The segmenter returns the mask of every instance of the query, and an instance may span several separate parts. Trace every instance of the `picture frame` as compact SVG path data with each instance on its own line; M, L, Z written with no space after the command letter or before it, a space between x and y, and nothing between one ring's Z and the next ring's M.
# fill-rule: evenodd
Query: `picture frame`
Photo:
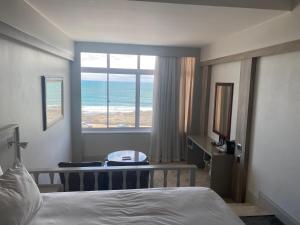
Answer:
M43 76L41 77L42 97L42 102L43 124L43 128L44 132L46 130L64 118L64 88L63 79L62 77L58 77Z

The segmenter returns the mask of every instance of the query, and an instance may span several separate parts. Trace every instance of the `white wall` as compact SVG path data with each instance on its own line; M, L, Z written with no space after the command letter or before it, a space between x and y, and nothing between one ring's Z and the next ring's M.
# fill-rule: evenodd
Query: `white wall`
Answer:
M135 150L143 152L147 155L149 150L150 142L150 133L92 133L83 134L83 138L84 160L104 160L108 153L118 150Z
M52 167L56 166L58 161L70 160L71 152L70 117L70 74L68 61L28 47L6 40L0 38L0 126L4 126L11 123L17 123L20 127L21 140L30 142L28 146L22 154L25 165L29 168L38 168ZM65 114L63 119L55 125L44 132L42 124L42 109L41 86L41 75L47 75L60 76L64 77Z
M70 53L72 55L74 51L73 41L64 33L35 10L23 0L0 0L0 21L1 21L10 25L17 29L22 31L35 37L51 45Z
M300 184L300 163L299 165L300 155L299 140L300 132L300 52L285 54L260 58L258 63L256 84L254 98L253 120L250 156L248 186L248 191L256 197L258 197L260 192L269 198L282 209L288 213L300 222L300 194L299 190Z
M217 141L219 140L219 135L215 134L213 131L214 104L215 98L215 86L217 82L234 83L233 99L232 112L231 125L231 129L230 140L234 140L236 136L236 128L237 114L237 110L239 90L240 71L241 63L239 62L231 62L233 63L229 63L216 65L212 66L211 77L210 98L209 107L208 133L208 136Z
M273 19L255 27L247 29L243 31L224 38L220 38L218 42L208 45L201 49L201 61L212 59L228 55L239 53L251 50L273 45L290 41L300 39L300 31L299 27L300 15L300 3L292 12L288 12L283 15Z

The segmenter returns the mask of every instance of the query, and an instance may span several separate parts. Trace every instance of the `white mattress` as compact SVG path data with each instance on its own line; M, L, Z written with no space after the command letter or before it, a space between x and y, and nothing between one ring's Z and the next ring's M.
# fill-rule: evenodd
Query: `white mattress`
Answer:
M170 188L135 190L105 191L52 193L43 194L43 205L29 225L127 225L199 225L243 225L243 222L237 217L220 197L216 193L209 189L196 187L189 187L187 188Z

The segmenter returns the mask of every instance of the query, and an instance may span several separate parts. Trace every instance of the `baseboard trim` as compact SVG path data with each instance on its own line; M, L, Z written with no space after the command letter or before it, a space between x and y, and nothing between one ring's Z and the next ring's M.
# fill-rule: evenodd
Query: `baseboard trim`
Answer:
M279 206L272 200L266 195L260 191L258 197L256 197L252 192L248 191L247 192L247 202L253 203L272 212L275 215L286 225L300 225L300 224L294 217L289 214Z

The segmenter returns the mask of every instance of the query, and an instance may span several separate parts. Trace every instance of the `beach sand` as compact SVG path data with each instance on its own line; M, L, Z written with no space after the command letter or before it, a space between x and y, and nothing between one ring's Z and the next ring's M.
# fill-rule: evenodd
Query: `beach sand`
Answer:
M109 114L109 128L131 127L135 127L135 112L113 112ZM90 113L82 112L82 127L85 128L107 128L107 114L105 113ZM140 114L140 127L151 127L152 125L152 111L141 111Z
M48 106L47 109L46 113L47 119L47 124L50 125L54 123L54 122L63 117L62 110L63 109L59 106Z

